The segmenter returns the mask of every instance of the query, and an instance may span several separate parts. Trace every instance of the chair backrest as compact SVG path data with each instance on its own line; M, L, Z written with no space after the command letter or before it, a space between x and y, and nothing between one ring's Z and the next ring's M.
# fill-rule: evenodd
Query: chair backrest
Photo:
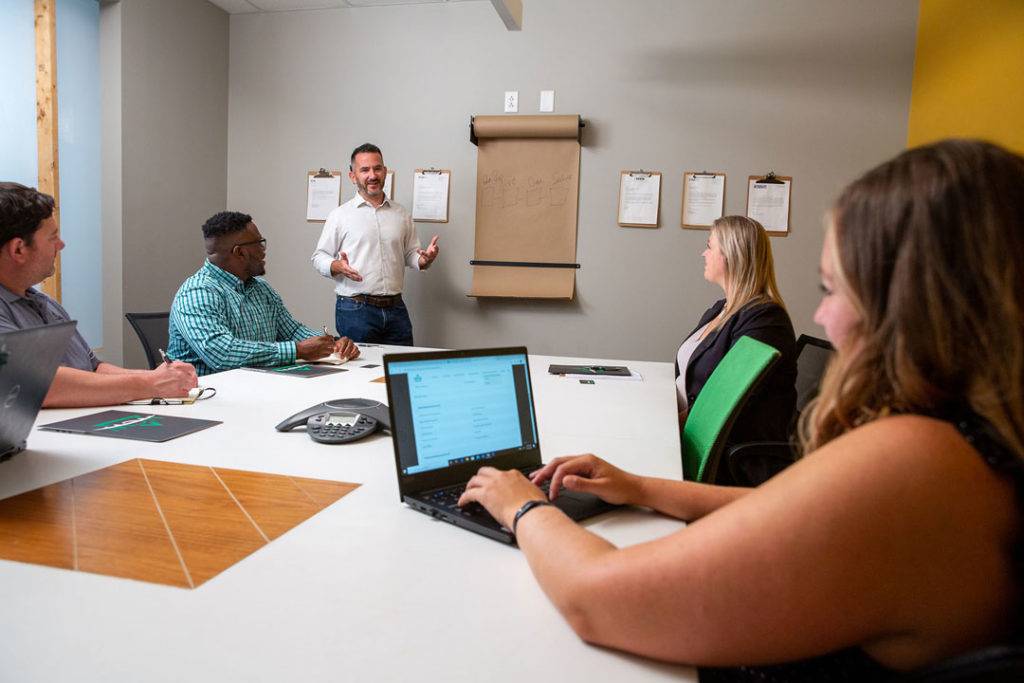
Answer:
M998 645L987 647L961 655L904 675L898 679L907 683L1018 683L1024 679L1024 645Z
M141 342L151 369L155 369L162 361L158 349L166 349L169 337L168 321L170 312L154 312L152 313L126 313L125 317L134 329Z
M817 396L823 374L834 352L833 346L826 340L803 334L797 340L796 344L797 362L797 374L795 384L797 395L796 409L798 414L802 412L808 403Z
M771 346L744 335L740 338L718 364L702 388L688 414L682 433L683 468L684 480L714 482L720 457L733 422L758 383L780 356L780 352Z

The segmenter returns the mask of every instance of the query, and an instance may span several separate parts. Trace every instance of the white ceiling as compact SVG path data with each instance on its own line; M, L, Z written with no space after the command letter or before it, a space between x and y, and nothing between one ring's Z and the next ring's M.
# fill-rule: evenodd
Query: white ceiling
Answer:
M366 7L375 6L423 4L430 3L479 1L479 0L208 0L230 14L269 12L323 9Z

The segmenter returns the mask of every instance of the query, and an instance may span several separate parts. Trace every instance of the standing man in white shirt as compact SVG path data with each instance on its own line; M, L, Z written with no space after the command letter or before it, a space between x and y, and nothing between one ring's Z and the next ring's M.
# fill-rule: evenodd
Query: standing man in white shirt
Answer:
M412 324L401 296L405 267L426 270L438 255L438 236L434 235L428 247L423 249L407 210L385 195L383 188L387 172L380 149L373 144L365 143L352 151L349 177L359 191L354 198L335 209L328 215L318 244L311 258L314 268L324 276L335 280L336 306L336 325L338 334L354 341L413 346Z

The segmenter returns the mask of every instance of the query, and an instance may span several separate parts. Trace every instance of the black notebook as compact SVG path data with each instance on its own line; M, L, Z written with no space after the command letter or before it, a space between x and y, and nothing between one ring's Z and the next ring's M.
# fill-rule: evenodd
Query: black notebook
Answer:
M337 367L330 365L317 365L305 363L274 367L250 367L245 369L254 371L293 377L310 378L348 371L346 369Z
M581 365L550 365L548 371L550 374L563 375L569 374L574 375L581 375L604 376L627 377L631 376L631 372L627 367L623 366Z
M217 425L222 423L218 421L153 414L147 411L130 412L115 410L108 410L85 416L39 426L43 430L154 442L163 442Z

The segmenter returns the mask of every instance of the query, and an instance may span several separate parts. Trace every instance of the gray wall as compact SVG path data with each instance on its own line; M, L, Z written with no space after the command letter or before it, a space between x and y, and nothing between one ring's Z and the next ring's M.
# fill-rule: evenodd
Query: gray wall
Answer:
M209 215L225 208L227 170L228 14L203 0L122 0L117 8L104 7L103 36L105 54L116 39L120 44L120 55L108 55L103 64L105 96L121 99L119 113L112 103L105 105L104 122L119 129L108 130L104 148L106 154L119 154L120 164L105 162L105 229L106 263L121 259L121 310L109 305L105 313L106 328L119 328L123 338L123 361L128 367L146 367L144 354L135 334L123 320L123 311L166 311L181 281L198 268L204 257L200 226ZM106 275L105 284L116 289L116 265ZM108 353L106 359L117 362L117 358Z
M773 170L794 177L790 237L772 239L781 289L799 332L822 333L813 323L823 213L839 189L866 168L898 152L905 145L914 53L917 3L819 1L698 3L673 0L545 0L526 3L523 32L506 32L489 2L473 2L231 16L227 206L250 212L269 241L268 277L297 317L315 326L334 320L331 284L313 271L308 261L321 227L304 221L305 171L319 166L342 167L354 145L370 139L383 147L386 163L396 171L396 199L409 206L413 168L428 165L453 169L449 224L419 224L421 240L440 233L441 257L429 272L408 276L406 286L418 344L445 347L526 343L533 352L613 358L666 359L720 291L702 280L702 252L707 233L679 229L682 171L706 169L728 172L727 213L744 212L747 175ZM476 149L467 139L469 115L499 113L504 90L519 90L521 113L535 113L539 89L556 89L556 113L580 113L587 121L581 165L577 297L574 302L482 301L468 298L474 227ZM660 230L622 229L615 224L619 171L640 167L664 172Z

